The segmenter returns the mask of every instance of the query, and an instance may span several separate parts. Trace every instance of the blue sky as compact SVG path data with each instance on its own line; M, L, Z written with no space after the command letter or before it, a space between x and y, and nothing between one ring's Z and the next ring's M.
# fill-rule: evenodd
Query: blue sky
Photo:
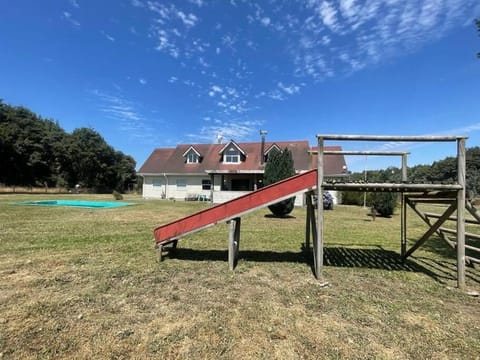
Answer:
M226 140L258 141L260 128L268 131L267 140L308 140L315 145L317 133L340 134L426 135L468 135L467 146L480 146L480 60L476 58L480 43L473 19L480 16L480 3L476 0L448 0L414 1L410 0L274 1L208 0L174 1L119 0L90 1L85 0L0 1L0 96L6 103L25 106L45 117L54 118L68 131L81 127L92 127L117 149L133 156L139 167L155 147L172 147L179 143L214 142L218 133ZM341 145L350 150L411 150L410 164L427 163L455 153L455 145L422 145L353 143ZM348 157L347 161L352 171L400 164L399 160L372 158L368 160Z

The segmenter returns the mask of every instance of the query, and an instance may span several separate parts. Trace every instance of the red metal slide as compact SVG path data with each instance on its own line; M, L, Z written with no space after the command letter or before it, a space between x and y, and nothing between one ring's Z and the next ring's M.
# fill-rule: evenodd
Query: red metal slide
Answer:
M314 169L307 172L293 176L284 180L221 204L212 207L167 224L156 227L154 231L154 235L156 244L165 244L186 235L205 228L243 215L253 210L270 205L279 201L290 197L296 193L313 189L317 183L317 170Z

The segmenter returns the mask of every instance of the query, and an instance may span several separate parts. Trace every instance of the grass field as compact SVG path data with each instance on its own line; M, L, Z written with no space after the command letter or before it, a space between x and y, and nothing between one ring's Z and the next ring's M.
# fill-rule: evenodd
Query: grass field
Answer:
M373 359L478 359L480 355L480 300L455 289L455 254L437 238L431 239L404 264L399 260L399 215L389 219L378 218L373 222L361 207L337 206L334 211L326 211L325 230L326 253L324 273L329 286L321 287L312 274L311 259L301 250L304 239L305 209L295 209L291 219L266 218L267 208L243 218L239 262L234 272L228 271L227 252L228 228L222 224L182 239L175 255L158 264L152 241L153 227L202 209L207 204L160 201L143 201L139 197L127 196L126 200L137 202L136 206L111 209L86 209L11 205L18 200L69 198L95 200L111 200L111 196L3 195L0 199L0 359L90 359L94 358L121 359L175 358L218 359L300 359L340 358ZM427 228L410 213L408 238L412 241L421 236ZM467 267L467 288L480 291L480 269Z

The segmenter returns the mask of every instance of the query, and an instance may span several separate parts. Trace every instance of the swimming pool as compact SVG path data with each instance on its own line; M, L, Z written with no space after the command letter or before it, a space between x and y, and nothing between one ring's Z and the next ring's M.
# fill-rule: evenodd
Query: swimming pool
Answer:
M95 201L73 200L40 200L36 201L26 201L15 203L21 205L53 206L75 207L90 208L107 208L120 207L125 206L134 205L134 203L122 202L115 202Z

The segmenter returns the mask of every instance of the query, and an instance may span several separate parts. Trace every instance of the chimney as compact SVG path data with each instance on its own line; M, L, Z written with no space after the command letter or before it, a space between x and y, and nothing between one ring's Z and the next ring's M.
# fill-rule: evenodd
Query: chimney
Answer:
M265 160L265 136L267 133L267 131L265 130L260 130L261 140L261 149L260 160L260 164L263 165Z
M217 142L219 144L221 144L223 137L219 132L216 136Z

